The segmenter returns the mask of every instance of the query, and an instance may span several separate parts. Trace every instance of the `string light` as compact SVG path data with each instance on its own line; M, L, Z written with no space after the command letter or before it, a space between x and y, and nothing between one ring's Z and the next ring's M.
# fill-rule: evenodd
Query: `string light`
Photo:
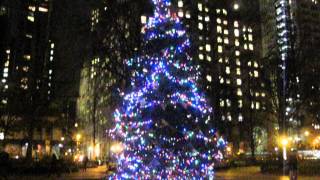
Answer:
M149 19L144 28L144 55L127 60L127 65L132 72L131 86L124 95L122 104L114 113L115 127L110 131L110 135L116 140L121 141L123 145L123 152L117 156L118 160L118 171L108 179L207 179L213 177L214 159L221 158L221 152L216 149L218 142L213 137L215 133L214 129L210 128L210 116L213 110L207 104L203 94L199 92L196 83L200 75L198 66L194 66L191 58L188 54L190 47L190 41L178 17L170 8L171 2L167 0L152 0L155 8L153 17ZM219 144L225 145L225 142L219 139Z

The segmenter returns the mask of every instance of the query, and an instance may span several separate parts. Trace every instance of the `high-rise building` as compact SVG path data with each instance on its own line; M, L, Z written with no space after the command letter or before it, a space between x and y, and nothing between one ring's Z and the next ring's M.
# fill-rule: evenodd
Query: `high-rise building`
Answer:
M11 121L7 124L14 124L15 127L11 129L6 129L6 132L13 131L9 134L5 134L5 141L9 143L14 149L18 147L23 150L16 151L18 156L25 155L25 150L28 145L25 140L26 145L21 143L23 139L27 139L27 134L34 130L33 137L34 142L38 141L38 144L33 143L34 149L40 152L48 153L51 148L59 141L62 134L53 124L57 118L52 117L47 108L53 95L54 77L55 42L51 37L50 21L52 8L52 1L45 0L35 1L31 0L23 1L18 1L4 0L0 2L0 20L1 32L0 37L1 41L0 46L0 71L1 75L0 90L0 103L1 113L0 115L1 121ZM0 127L1 132L4 127Z
M215 126L237 147L241 141L248 143L256 124L261 124L258 114L263 112L266 108L265 100L266 98L265 84L263 80L261 72L262 66L260 62L259 29L254 23L258 22L246 17L249 16L259 9L255 2L247 6L248 1L211 1L199 0L195 1L181 0L177 0L172 2L178 11L177 15L182 18L183 23L186 27L191 38L192 52L193 59L199 62L203 78L201 84L206 91L211 104L214 108L214 112ZM243 130L251 127L251 131Z
M263 57L272 56L278 58L278 67L280 72L281 80L280 86L282 99L281 102L283 123L279 126L283 126L286 129L299 129L299 127L310 126L319 127L319 111L315 110L320 106L317 98L320 92L320 85L316 78L319 74L320 70L320 66L319 62L320 57L317 52L320 46L320 8L318 0L261 0L260 4L262 15L262 41Z
M1 46L1 65L2 77L1 81L2 93L14 92L20 94L21 96L10 97L2 94L2 104L15 103L15 101L28 100L28 91L33 91L44 99L49 100L52 93L52 85L54 52L55 44L50 38L49 20L50 16L50 2L46 1L25 1L21 2L17 1L3 1L1 5L1 18L5 21L1 21L3 24L1 30L4 32L0 35L3 39Z

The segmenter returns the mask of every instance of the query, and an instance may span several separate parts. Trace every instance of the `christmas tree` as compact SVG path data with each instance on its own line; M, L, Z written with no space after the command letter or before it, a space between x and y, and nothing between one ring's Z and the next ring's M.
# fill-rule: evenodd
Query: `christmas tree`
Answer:
M169 0L152 0L155 7L154 17L150 17L144 28L144 44L142 56L127 60L127 64L132 73L131 86L123 96L123 101L120 108L115 111L115 127L111 132L112 136L123 143L124 151L118 157L118 171L109 179L207 179L213 176L213 161L216 157L216 147L213 138L213 131L209 126L212 109L208 106L204 97L199 91L196 84L199 77L199 67L195 65L188 53L190 49L190 41L178 17L171 9Z

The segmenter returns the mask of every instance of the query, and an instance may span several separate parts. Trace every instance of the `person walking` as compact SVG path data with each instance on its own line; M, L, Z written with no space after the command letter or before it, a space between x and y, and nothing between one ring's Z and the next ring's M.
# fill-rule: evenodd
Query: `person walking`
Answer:
M290 180L297 180L298 178L298 162L297 153L296 151L292 151L289 156L288 162L289 172Z
M84 156L83 163L83 172L86 172L88 163L88 157L86 156Z

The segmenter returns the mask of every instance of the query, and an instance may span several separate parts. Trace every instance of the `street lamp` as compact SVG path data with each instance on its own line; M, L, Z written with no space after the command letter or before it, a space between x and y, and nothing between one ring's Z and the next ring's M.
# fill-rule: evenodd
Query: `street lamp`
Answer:
M124 149L123 144L119 143L115 143L110 147L110 151L115 154L121 154L119 153L123 152Z
M81 134L78 133L76 136L76 141L79 142L81 138Z
M281 144L283 148L283 159L286 160L287 160L287 153L286 149L289 143L288 139L286 137L282 137L281 140Z
M287 158L287 147L289 143L289 141L286 136L284 136L280 138L280 142L279 142L282 147L283 151L283 174L285 174L285 166Z
M305 131L304 134L307 138L310 134L310 132L309 131Z

